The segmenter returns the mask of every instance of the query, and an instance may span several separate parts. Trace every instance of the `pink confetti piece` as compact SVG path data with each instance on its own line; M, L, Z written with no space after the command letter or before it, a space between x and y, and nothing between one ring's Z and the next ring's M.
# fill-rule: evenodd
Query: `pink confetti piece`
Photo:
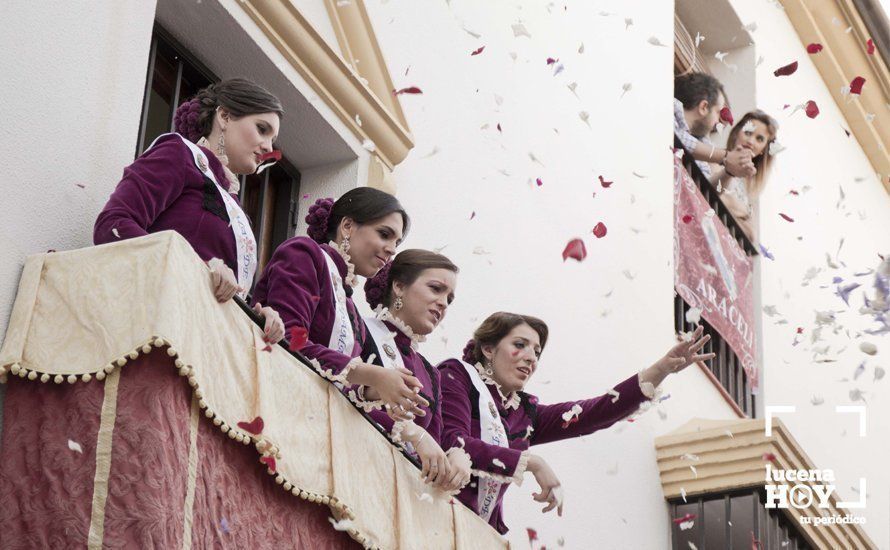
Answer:
M817 43L812 43L808 45L806 49L809 54L816 54L822 51L823 50L823 46L821 44Z
M607 228L602 222L598 222L592 231L594 235L598 238L603 238L607 233Z
M543 184L543 182L541 178L536 178L536 180L535 180L538 187L541 187Z
M252 421L248 422L241 421L236 424L239 428L255 435L260 435L264 428L264 422L261 416L256 416Z
M408 87L397 90L393 90L393 95L412 94L421 94L423 93L421 89L415 86L411 86L413 87Z
M562 254L563 259L564 261L571 258L579 262L583 261L586 258L587 254L586 248L582 240L577 238L571 240L566 246Z

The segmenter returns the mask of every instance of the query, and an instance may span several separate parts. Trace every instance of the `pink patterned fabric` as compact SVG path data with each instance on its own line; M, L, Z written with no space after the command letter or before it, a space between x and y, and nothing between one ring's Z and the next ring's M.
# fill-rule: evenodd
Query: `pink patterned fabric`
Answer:
M0 465L0 549L85 547L89 529L95 468L95 448L104 393L104 383L48 384L11 377L5 402ZM110 548L182 548L188 464L191 388L177 373L163 348L126 364L121 375L113 440L109 489L105 512L104 546ZM329 508L297 498L279 487L258 460L256 449L228 439L201 413L198 435L198 467L193 509L192 548L306 548L333 549L358 547L347 534L335 531L328 522ZM69 450L68 439L80 444L84 454Z

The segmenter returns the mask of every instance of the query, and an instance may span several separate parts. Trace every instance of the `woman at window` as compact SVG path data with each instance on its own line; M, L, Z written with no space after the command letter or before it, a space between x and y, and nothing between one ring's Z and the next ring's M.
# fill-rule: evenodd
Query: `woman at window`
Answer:
M731 176L724 168L714 172L712 182L721 194L721 198L750 241L756 240L756 234L753 216L753 205L763 190L771 167L773 154L771 148L777 138L778 124L772 117L760 110L755 110L745 114L729 133L726 150L746 150L751 152L756 172L753 176L743 178Z
M446 491L454 491L464 486L470 479L470 459L460 447L452 447L446 454L440 445L442 425L441 407L442 401L439 372L415 349L441 323L454 297L458 268L447 257L425 250L413 249L400 252L393 261L365 283L365 295L368 302L375 310L376 316L364 319L368 332L362 354L365 360L392 370L406 369L422 383L425 389L419 394L431 404L417 414L406 411L399 405L386 411L374 410L370 414L391 436L394 442L404 445L422 461L422 478ZM374 389L363 389L363 399L374 400L379 397Z
M307 357L322 376L344 388L350 384L372 387L381 401L390 406L400 405L416 414L430 404L417 393L424 387L408 370L383 369L364 362L360 356L365 333L363 324L352 299L353 288L357 283L357 276L372 277L391 259L409 227L409 217L397 199L388 193L367 187L351 189L335 202L331 198L317 200L306 217L308 237L294 237L281 244L274 252L256 285L253 298L272 307L281 314L291 346Z
M260 86L243 79L231 79L208 86L178 108L175 117L176 132L160 135L143 154L124 170L123 177L95 222L93 242L98 245L172 229L181 234L210 268L211 284L215 297L221 302L228 301L237 293L244 296L252 283L257 263L255 238L237 197L239 182L236 174L255 173L277 137L283 109L279 100ZM274 309L256 303L255 310L265 318L265 332L268 341L277 342L284 337L284 326Z
M668 374L681 370L694 362L710 360L715 355L698 353L709 339L699 326L688 342L681 342L651 366L621 382L606 394L586 400L544 405L523 389L537 369L539 359L548 337L548 326L536 317L500 312L489 316L479 327L465 349L463 360L448 359L439 366L442 383L443 446L460 445L470 455L474 480L461 491L458 498L501 533L508 531L502 517L502 499L510 483L521 484L526 471L531 472L541 489L534 496L534 500L547 503L543 513L555 509L562 514L562 492L558 478L543 458L528 451L530 446L586 435L608 427L637 411L641 404L657 396L655 389Z

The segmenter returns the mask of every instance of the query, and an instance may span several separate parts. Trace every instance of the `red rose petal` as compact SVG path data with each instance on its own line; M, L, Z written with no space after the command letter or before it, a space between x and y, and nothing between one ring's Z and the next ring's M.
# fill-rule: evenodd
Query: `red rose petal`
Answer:
M259 159L261 163L266 161L270 159L274 159L276 161L280 161L282 157L282 153L278 150L274 150L267 153L262 154Z
M799 62L795 61L774 71L774 76L778 77L779 76L787 76L793 74L797 70Z
M261 434L264 428L264 422L262 417L258 416L250 422L238 422L237 425L239 428L251 433L257 435Z
M264 348L260 351L266 352L270 352L272 351L272 347L271 346L267 341L266 344Z
M481 46L470 54L471 56L475 56L480 54L484 51L485 47L486 46Z
M688 214L684 215L683 215L681 219L684 224L689 224L694 218L692 215Z
M816 118L820 112L817 105L813 100L809 100L806 104L805 111L806 115L810 118Z
M793 223L794 221L794 219L787 215L783 213L779 213L780 217L781 217L787 221Z
M870 38L869 38L866 43L867 49L867 53L872 56L875 52L876 47L872 39Z
M606 181L602 175L598 176L598 177L601 184L603 188L608 188L615 182L613 181Z
M857 76L850 82L850 93L853 94L857 94L857 95L861 94L862 88L865 82L865 78L861 76Z
M719 116L721 121L725 122L729 125L732 125L734 121L731 111L728 106L721 109Z
M531 528L526 528L528 537L530 542L534 541L538 539L538 536L536 530Z
M270 456L263 456L258 460L263 464L267 466L272 472L272 473L276 473L277 470L276 465L276 461L274 457Z
M683 516L672 520L675 524L679 525L679 524L694 520L697 516L696 514L688 513Z
M409 94L421 94L423 93L421 89L415 86L411 86L413 87L408 87L393 91L394 95Z
M308 340L308 331L305 327L295 326L290 329L289 348L292 351L296 351L302 349L306 344Z
M809 54L814 54L818 53L822 51L823 47L821 44L817 43L812 43L808 45L806 49Z
M804 330L803 327L797 327L796 332L798 334L802 334Z
M799 192L795 190L791 190L790 189L789 194L796 196L799 196Z
M773 453L767 452L768 453L763 453L762 458L763 461L767 461L775 463L776 461L776 457Z
M562 254L563 259L564 261L570 258L580 262L586 258L587 254L586 248L582 240L577 238L571 240L566 246Z
M475 211L474 211L471 213L470 220L474 219L476 215Z
M554 64L558 62L558 58L556 59L549 57L548 56L546 63L548 66Z
M607 233L607 228L602 222L598 222L592 231L594 235L598 238L603 238Z
M536 183L539 187L543 185L543 182L541 178L536 178Z
M498 123L496 127L499 132L502 132L502 129L500 123Z

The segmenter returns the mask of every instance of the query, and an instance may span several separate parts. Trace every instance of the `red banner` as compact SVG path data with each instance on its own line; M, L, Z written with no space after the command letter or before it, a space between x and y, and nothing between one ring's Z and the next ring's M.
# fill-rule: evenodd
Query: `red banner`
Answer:
M724 339L739 358L753 390L759 386L755 360L755 351L753 297L753 262L712 209L684 167L681 159L675 157L674 172L674 223L675 289L690 307L701 311L701 315Z

